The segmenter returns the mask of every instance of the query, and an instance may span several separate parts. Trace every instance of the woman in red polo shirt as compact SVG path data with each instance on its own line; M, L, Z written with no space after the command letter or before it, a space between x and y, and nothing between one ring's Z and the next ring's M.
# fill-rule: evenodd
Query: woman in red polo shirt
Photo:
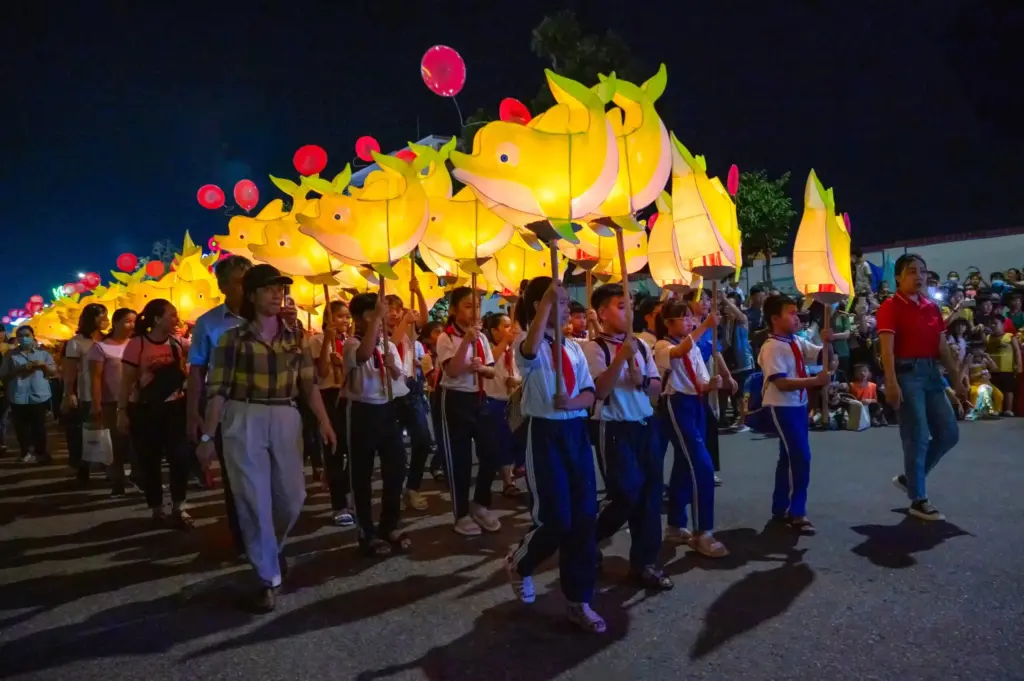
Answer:
M926 296L927 267L921 256L907 253L896 260L894 267L898 291L884 302L877 312L877 326L881 347L881 358L885 375L885 400L898 414L904 454L904 473L893 478L894 485L906 493L911 501L909 513L924 520L943 520L944 516L929 502L926 490L926 476L942 457L956 445L959 435L957 420L945 393L945 386L939 367L941 361L959 393L963 389L957 377L957 362L945 340L945 327L939 307Z

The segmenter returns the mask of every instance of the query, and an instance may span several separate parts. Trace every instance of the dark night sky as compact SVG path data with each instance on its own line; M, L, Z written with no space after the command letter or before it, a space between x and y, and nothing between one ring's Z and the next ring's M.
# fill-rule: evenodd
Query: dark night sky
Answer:
M1012 198L1024 184L1024 138L1021 133L1024 13L1003 3L964 0L828 2L547 2L536 0L489 4L470 2L115 3L133 9L108 13L114 3L69 1L8 8L0 33L6 83L0 182L4 282L0 305L3 311L88 269L106 275L122 250L145 254L157 238L180 239L187 227L198 242L225 228L226 216L199 208L194 193L207 181L229 187L243 175L256 181L264 199L275 194L267 173L295 177L290 155L303 143L321 144L331 156L331 175L349 161L356 136L372 133L388 151L421 134L455 134L459 123L452 103L430 94L419 79L418 62L426 47L440 43L456 47L467 61L468 83L458 99L464 113L511 95L529 101L541 81L543 65L529 50L530 29L560 5L574 9L589 32L612 28L623 36L651 72L665 61L670 80L663 104L668 126L720 176L733 161L743 169L793 170L797 198L810 166L836 191L838 208L852 213L854 242L867 245L934 234L993 229L1024 223L1024 209Z

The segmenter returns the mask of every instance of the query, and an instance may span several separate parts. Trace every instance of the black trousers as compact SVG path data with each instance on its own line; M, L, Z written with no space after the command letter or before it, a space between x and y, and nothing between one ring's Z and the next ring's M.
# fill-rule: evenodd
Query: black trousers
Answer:
M405 429L409 436L411 447L411 454L406 485L407 489L418 491L422 483L428 459L433 448L433 443L428 425L427 406L423 393L415 390L406 395L395 399L399 427Z
M47 402L37 404L11 404L11 415L22 456L29 454L30 449L34 449L36 457L43 461L48 461L50 457L47 441L46 424Z
M500 453L492 451L488 446L491 441L486 432L489 422L485 401L478 392L464 392L441 387L438 413L435 417L435 429L440 447L446 458L446 465L453 502L453 513L456 520L469 514L469 494L472 476L472 458L474 446L479 464L473 499L475 503L488 508L491 504L491 486L500 467L499 461Z
M140 479L149 509L162 508L163 501L161 464L163 460L167 459L170 475L170 487L172 503L179 504L185 501L189 472L189 453L186 435L186 415L185 398L167 402L133 405L129 411L129 422L133 445L141 472Z
M79 402L77 407L63 416L63 420L69 456L69 466L75 468L81 467L84 446L83 435L83 425L92 404L88 402ZM88 475L88 466L85 466L84 475Z
M385 538L399 526L402 490L406 471L406 460L394 402L378 405L355 401L348 401L346 418L350 481L359 535L359 544L365 545L376 537ZM380 519L375 529L372 514L372 478L375 459L379 455L382 483L382 495Z
M339 388L329 388L321 391L321 396L337 438L337 447L332 451L321 440L322 456L322 466L327 473L332 510L339 511L348 507L347 495L351 492L351 487L348 466L348 453L346 447L345 410L347 402L341 397Z

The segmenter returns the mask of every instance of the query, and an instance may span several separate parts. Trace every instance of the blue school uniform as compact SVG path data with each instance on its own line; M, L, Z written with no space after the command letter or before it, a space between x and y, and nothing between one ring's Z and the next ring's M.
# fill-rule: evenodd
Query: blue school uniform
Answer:
M521 412L524 417L526 481L531 495L532 527L509 558L512 568L523 577L531 576L535 569L555 551L559 551L561 589L571 603L590 603L596 583L596 551L595 528L597 506L595 472L587 425L587 410L556 410L552 401L555 390L555 373L552 359L562 362L565 391L570 398L594 389L586 358L580 345L570 340L564 341L562 352L556 352L553 339L546 337L533 356L523 355L521 339L515 346L515 360L523 379Z
M670 352L680 341L667 337L656 344L655 357L658 369L663 377L664 426L667 438L674 447L674 459L668 487L668 524L673 527L683 528L687 526L687 505L692 507L695 532L708 532L714 529L714 499L715 493L714 466L706 444L706 408L699 387L711 380L698 344L694 343L684 358L670 358Z
M771 334L759 352L758 363L764 375L762 404L769 412L780 441L772 505L772 515L805 516L809 483L811 453L809 444L807 398L807 390L783 391L774 382L780 378L807 377L806 365L819 363L822 348L798 336L780 336Z
M629 367L625 363L608 397L595 405L594 418L598 424L597 451L599 463L603 469L609 502L602 510L597 520L596 541L600 542L612 536L628 522L631 537L630 562L636 572L656 563L662 539L661 505L665 448L651 419L654 412L646 391L652 380L659 380L652 350L638 338L639 350L629 362L635 362L643 377L641 385L636 385L629 375ZM623 342L623 337L602 335L584 347L592 378L596 379L605 372Z

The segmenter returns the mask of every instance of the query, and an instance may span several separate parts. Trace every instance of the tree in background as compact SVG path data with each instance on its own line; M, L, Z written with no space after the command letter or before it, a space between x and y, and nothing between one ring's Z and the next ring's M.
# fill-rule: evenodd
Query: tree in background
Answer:
M163 239L153 243L150 256L147 261L153 261L157 260L163 262L168 270L177 252L177 247L168 239Z
M642 68L623 39L611 30L598 34L587 34L572 11L564 10L546 17L532 30L531 51L549 67L560 75L588 84L596 83L598 74L607 74L613 72L629 81L639 83L653 74L643 74ZM458 147L466 153L472 152L473 137L482 125L498 118L496 106L478 109L465 120ZM555 104L546 83L542 83L536 96L531 100L522 99L533 115L542 112Z
M785 189L790 177L789 171L776 179L769 178L766 171L742 172L736 199L738 224L743 238L743 249L748 265L757 256L762 256L766 259L765 280L771 284L771 258L785 247L792 231L796 212Z

